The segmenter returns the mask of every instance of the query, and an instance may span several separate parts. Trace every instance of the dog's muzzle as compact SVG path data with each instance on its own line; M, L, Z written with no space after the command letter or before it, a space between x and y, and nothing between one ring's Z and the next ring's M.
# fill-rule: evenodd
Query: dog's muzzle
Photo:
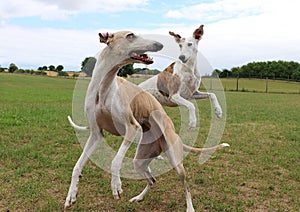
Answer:
M182 63L186 63L188 59L188 57L187 59L185 55L180 55L179 58L182 62Z

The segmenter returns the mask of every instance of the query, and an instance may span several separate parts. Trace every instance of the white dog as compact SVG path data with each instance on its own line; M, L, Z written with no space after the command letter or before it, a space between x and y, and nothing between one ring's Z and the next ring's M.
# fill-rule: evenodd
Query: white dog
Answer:
M159 102L163 105L174 107L175 106L184 106L188 108L189 114L189 124L190 128L196 128L196 116L194 104L187 99L201 99L210 98L214 107L215 113L220 119L222 116L222 110L215 94L214 93L200 92L198 90L200 85L201 79L197 64L198 43L202 37L203 33L203 25L202 25L193 32L193 37L187 38L183 38L179 35L172 32L168 33L174 37L180 48L180 55L178 60L167 67L164 71L141 83L139 86L140 87L154 95Z

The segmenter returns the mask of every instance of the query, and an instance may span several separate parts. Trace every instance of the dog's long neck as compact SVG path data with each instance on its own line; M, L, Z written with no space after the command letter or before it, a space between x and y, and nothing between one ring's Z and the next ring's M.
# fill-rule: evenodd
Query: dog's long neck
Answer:
M191 70L195 70L195 69L197 65L197 53L192 56L191 57L186 63L186 64Z
M123 65L123 64L120 59L115 56L111 56L107 50L108 49L104 49L98 58L94 68L92 77L86 94L85 109L86 110L88 109L93 110L94 108L87 105L95 105L91 103L96 101L95 100L97 95L97 93L102 95L101 99L105 99L110 90L113 86L117 86L117 82L116 77L118 71Z
M194 66L193 71L194 69L194 74L198 79L199 81L201 77L200 73L200 70L198 69L197 60L197 56L196 54L194 62Z
M102 94L106 93L107 90L110 89L111 85L116 85L117 81L116 82L116 77L119 69L126 64L127 64L126 61L123 61L116 56L117 55L111 56L110 51L106 51L105 48L102 53L99 57L95 66L95 68L93 72L92 80L91 80L95 86L98 86L97 90Z
M199 79L200 79L201 75L200 77L200 72L198 68L197 61L197 59L198 49L195 54L192 55L189 61L187 61L187 66L193 70L195 76Z

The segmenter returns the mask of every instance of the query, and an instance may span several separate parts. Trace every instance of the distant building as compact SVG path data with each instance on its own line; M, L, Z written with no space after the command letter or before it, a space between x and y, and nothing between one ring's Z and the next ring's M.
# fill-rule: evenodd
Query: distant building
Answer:
M58 72L52 71L43 71L48 75L46 76L56 77L58 74Z
M74 77L74 75L80 77L85 77L88 75L84 72L80 72L70 71L69 72L65 72L67 73L69 77ZM58 76L58 72L52 71L44 71L47 75L48 76L52 77L56 77Z
M87 73L85 72L79 72L79 77L87 77Z
M71 71L67 72L69 77L74 77L74 75L80 77L85 77L88 75L84 72L80 72Z

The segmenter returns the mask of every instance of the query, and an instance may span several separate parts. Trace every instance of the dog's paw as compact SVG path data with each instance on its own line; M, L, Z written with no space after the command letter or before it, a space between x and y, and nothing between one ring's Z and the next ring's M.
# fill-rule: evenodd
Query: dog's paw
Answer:
M222 143L222 145L221 143L222 147L227 147L231 146L227 143Z
M121 199L121 195L123 191L120 187L119 189L113 191L113 195L115 200L117 200Z
M129 202L133 203L134 202L138 202L143 200L143 196L142 198L141 195L137 195L139 196L136 196L130 199Z
M121 180L120 179L119 177L113 176L112 178L111 185L112 193L114 197L114 199L119 199L121 198L121 194L123 193Z
M121 193L122 195L123 191L121 187L122 186L112 189L112 191L114 199L118 200L119 199L121 198Z
M74 203L75 205L77 195L77 191L75 190L71 191L70 191L66 199L64 206L64 210L66 210L72 206Z
M159 160L165 160L163 159L165 158L160 155L159 155L154 159Z
M222 117L222 109L219 107L215 107L215 115L219 118L221 119Z
M196 120L194 121L190 121L189 126L189 130L192 131L196 129L196 124L197 126Z

